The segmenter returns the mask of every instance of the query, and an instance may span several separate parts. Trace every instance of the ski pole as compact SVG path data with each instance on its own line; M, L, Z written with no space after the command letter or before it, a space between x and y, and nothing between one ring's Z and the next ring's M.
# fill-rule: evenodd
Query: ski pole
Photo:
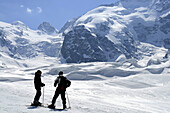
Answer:
M67 91L66 93L67 96L69 107L67 108L71 109L70 103Z
M44 90L45 88L43 86L43 106L44 104Z

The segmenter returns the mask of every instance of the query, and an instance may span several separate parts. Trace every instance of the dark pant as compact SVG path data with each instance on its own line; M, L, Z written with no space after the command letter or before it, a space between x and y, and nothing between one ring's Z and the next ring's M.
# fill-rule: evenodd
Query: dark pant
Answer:
M62 104L63 102L63 107L66 107L66 101L65 94L65 90L62 90L56 89L55 94L52 100L52 104L54 105L56 101L57 97L58 99L59 94L61 94Z
M36 89L36 94L34 99L34 103L36 100L36 102L40 102L39 101L41 94L41 89Z

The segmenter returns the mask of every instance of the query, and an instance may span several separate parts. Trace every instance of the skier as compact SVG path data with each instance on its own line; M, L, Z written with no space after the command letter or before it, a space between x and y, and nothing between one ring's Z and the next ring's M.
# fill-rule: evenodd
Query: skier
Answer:
M63 73L61 70L58 75L59 75L55 81L54 84L54 86L55 88L58 83L58 87L56 89L54 96L52 100L52 104L47 107L54 109L55 109L55 104L57 97L58 99L59 94L61 94L61 97L63 105L63 109L67 108L66 107L66 101L65 94L66 88L70 86L71 84L70 80L68 80L65 76L64 78Z
M41 82L41 76L42 72L39 70L38 69L36 73L35 71L34 84L36 90L36 94L34 98L34 102L30 105L35 106L41 106L41 103L39 101L41 94L41 87L44 87L45 85L45 84Z

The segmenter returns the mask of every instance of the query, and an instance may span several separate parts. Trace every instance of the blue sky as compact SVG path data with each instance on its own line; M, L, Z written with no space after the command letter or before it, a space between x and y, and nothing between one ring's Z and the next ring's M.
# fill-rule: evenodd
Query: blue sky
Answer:
M37 28L41 23L45 21L50 23L59 30L60 30L63 25L69 20L71 19L82 15L88 11L95 8L100 5L105 4L109 4L119 1L117 0L0 0L0 21L11 23L18 20L23 22L24 23L29 27L32 29L37 29Z

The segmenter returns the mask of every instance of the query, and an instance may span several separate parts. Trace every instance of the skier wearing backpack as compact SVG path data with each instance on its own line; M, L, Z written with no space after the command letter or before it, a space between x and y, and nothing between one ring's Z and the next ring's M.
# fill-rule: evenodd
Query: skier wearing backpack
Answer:
M52 100L52 104L47 107L55 109L55 104L56 100L61 93L61 97L63 105L63 109L67 108L66 107L66 101L65 94L66 88L70 86L71 84L70 80L68 80L65 76L64 78L63 73L61 70L58 75L59 75L55 81L54 83L54 87L56 87L56 85L58 85L55 92L54 96Z
M45 84L41 82L41 76L42 72L39 70L38 69L36 73L35 71L34 84L36 90L36 94L34 98L34 102L30 105L35 106L41 106L41 103L39 101L41 94L41 87L44 87L45 85Z

